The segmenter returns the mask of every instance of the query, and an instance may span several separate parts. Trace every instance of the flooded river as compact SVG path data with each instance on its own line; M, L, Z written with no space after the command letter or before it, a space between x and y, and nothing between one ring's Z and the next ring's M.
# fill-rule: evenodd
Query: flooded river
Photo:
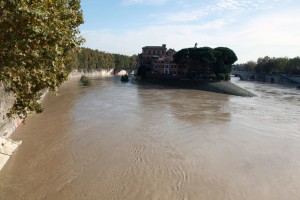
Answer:
M176 89L152 85L139 85L131 83L121 83L118 78L94 79L91 87L81 86L78 80L70 80L62 86L59 97L49 95L44 99L45 111L41 114L27 120L11 137L16 140L23 140L22 144L0 173L0 200L30 199L73 200L77 199L100 200L280 200L300 200L300 90L291 87L240 81L236 79L232 81L258 95L253 98L238 97L195 90Z

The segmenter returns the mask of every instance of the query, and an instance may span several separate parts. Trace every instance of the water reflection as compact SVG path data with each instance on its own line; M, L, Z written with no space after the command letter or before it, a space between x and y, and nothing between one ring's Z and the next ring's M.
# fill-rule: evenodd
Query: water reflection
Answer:
M196 124L217 123L221 123L225 122L230 119L230 112L226 111L227 103L228 105L229 96L227 95L205 92L206 91L179 89L170 87L166 87L155 85L148 85L141 87L140 86L137 92L140 102L146 110L150 111L159 111L163 110L165 115L169 115L170 117L174 117L179 120L183 120L187 122Z

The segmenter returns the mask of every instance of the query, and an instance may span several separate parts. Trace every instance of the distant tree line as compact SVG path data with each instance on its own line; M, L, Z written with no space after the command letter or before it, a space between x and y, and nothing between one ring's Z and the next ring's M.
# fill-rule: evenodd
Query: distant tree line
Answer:
M257 62L251 61L247 62L247 63L235 65L234 67L236 70L253 71L260 73L265 73L269 74L272 73L293 74L300 74L300 57L291 58L283 57L278 58L265 56L266 57L260 58L258 58Z
M97 50L95 50L88 48L80 48L70 54L69 59L68 67L69 71L75 70L84 71L91 71L103 69L121 68L126 67L136 67L137 65L137 55L129 56L118 54L113 54Z

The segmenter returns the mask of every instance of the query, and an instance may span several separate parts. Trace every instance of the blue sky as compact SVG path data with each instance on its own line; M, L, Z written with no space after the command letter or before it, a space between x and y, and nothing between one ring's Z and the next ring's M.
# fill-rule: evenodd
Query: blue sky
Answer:
M81 2L85 20L85 24L80 27L82 34L86 41L83 46L102 51L130 55L141 53L141 48L145 46L158 46L166 43L168 48L173 48L177 50L188 47L192 47L197 41L198 47L205 46L213 47L225 46L234 50L237 55L238 59L237 63L243 63L251 60L256 61L258 57L262 57L267 55L273 57L293 57L300 56L300 0L105 0L82 0Z

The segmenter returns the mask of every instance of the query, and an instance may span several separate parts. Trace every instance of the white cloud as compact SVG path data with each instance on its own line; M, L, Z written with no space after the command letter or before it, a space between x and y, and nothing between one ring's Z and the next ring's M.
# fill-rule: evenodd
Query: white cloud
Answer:
M149 45L155 45L168 44L168 48L174 48L178 50L185 47L189 46L193 46L197 41L201 45L206 45L201 39L206 37L205 33L224 28L225 22L222 20L216 20L216 21L205 23L201 25L164 25L152 26L131 30L121 35L117 35L107 30L89 31L83 31L82 34L87 40L84 46L109 52L120 53L130 55L140 53L142 47Z
M237 39L231 43L239 48L240 55L241 61L251 60L255 60L259 57L262 57L267 55L277 57L281 57L285 56L292 57L299 56L300 48L300 21L298 20L300 16L300 9L292 11L286 11L278 13L274 13L267 16L258 17L254 18L248 23L243 26L241 26L239 31L235 32L232 36Z
M231 22L229 18L224 17L216 20L204 23L184 24L163 24L137 28L128 31L120 35L115 34L108 30L90 31L84 31L83 36L88 40L84 46L109 52L125 54L130 55L140 53L143 46L150 45L156 45L167 44L167 48L174 48L177 50L187 47L192 47L197 42L199 46L209 46L213 47L222 46L226 46L234 50L239 58L239 62L246 62L250 60L255 60L266 55L278 57L283 56L294 57L299 56L300 48L300 21L298 20L300 16L300 9L270 13L265 13L262 15L252 16L250 19L239 22L235 21Z
M209 16L218 16L216 15L221 14L223 15L229 11L236 10L241 12L244 10L270 9L276 1L277 2L284 2L284 0L270 0L267 2L263 0L217 0L216 2L212 3L206 3L203 6L203 2L197 3L194 2L189 4L187 1L182 0L177 2L185 5L185 9L182 11L171 13L166 14L166 19L167 19L172 22L184 22L195 21L204 17ZM187 6L188 4L191 6Z

